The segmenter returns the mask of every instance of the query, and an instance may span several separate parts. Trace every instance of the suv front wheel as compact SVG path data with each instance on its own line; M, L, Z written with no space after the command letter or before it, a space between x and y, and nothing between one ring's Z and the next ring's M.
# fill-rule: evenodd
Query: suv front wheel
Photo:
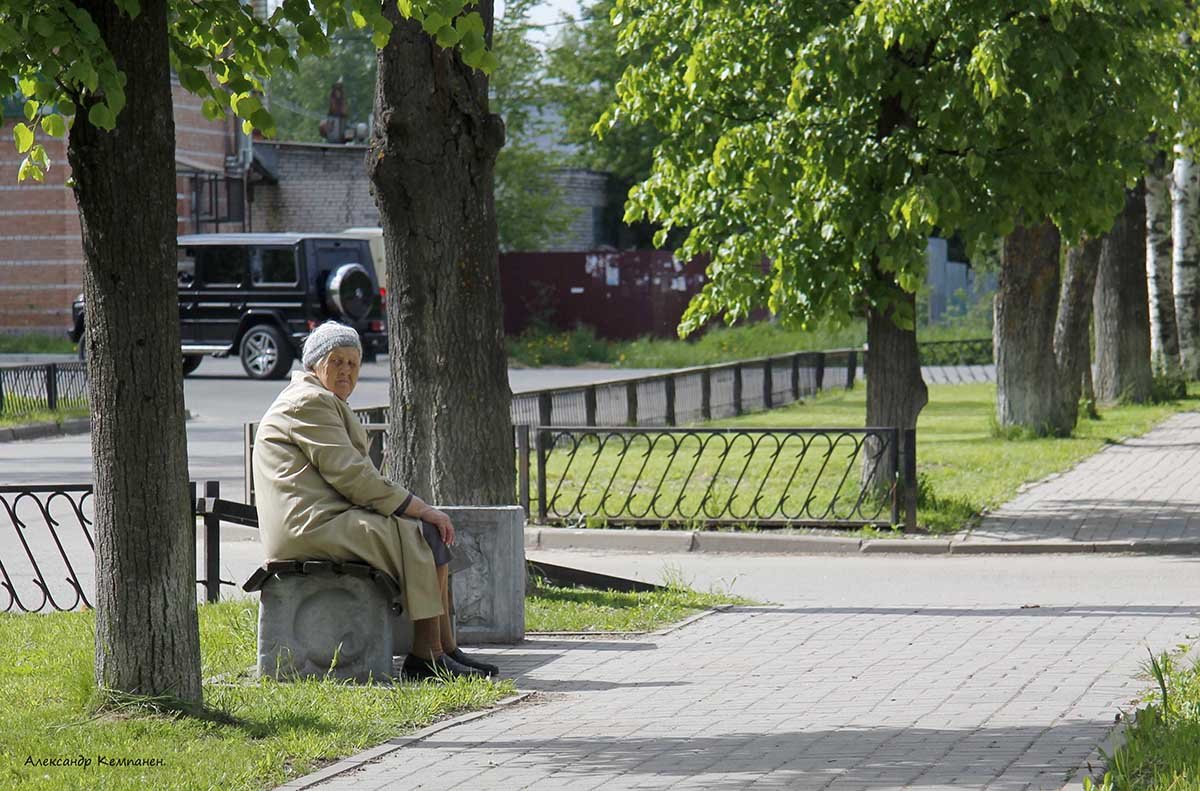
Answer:
M260 324L249 329L243 337L240 346L240 358L244 369L248 376L255 379L279 379L285 377L291 367L294 355L291 347L277 328L269 324Z

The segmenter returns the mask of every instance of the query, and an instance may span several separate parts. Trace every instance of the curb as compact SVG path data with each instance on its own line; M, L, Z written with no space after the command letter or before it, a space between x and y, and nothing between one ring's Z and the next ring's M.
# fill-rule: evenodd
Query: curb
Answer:
M1200 555L1200 540L1141 540L1086 542L1055 540L1013 541L973 540L962 538L861 539L832 536L705 532L666 530L628 530L544 527L525 527L525 549L530 550L566 550L623 551L667 554L672 553L802 554L877 555L913 554L928 555L1133 554L1162 555Z
M0 443L7 442L31 440L54 436L83 434L90 432L90 418L76 418L62 421L36 423L6 428L0 428Z
M0 429L0 443L31 440L57 436L75 435L89 433L91 429L89 417L28 424ZM185 409L185 421L189 421L194 419L198 416Z
M529 692L520 692L502 700L487 709L469 713L434 724L412 734L394 739L372 748L340 760L331 765L276 787L275 791L302 791L324 782L338 775L360 768L408 745L436 734L444 730L488 716L506 707L525 700L535 693Z

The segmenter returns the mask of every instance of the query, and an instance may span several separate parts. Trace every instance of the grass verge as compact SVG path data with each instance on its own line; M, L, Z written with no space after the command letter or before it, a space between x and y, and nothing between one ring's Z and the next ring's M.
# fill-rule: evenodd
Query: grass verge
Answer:
M750 600L718 592L701 593L687 588L677 583L669 583L662 591L626 593L578 588L558 587L539 581L526 594L526 629L531 632L631 632L655 630L715 606L727 604L751 604Z
M56 423L60 424L64 421L70 419L88 417L91 411L84 407L52 411L46 410L36 410L15 415L0 414L0 428L6 428L43 423Z
M776 323L763 321L728 327L716 327L690 340L642 337L636 340L621 342L599 339L590 328L581 327L568 331L559 331L544 325L535 325L520 335L506 339L510 362L528 366L570 366L588 363L598 363L627 368L674 368L721 363L786 353L861 347L866 340L866 322L859 321L843 326L818 326L808 330L789 330ZM919 332L921 342L991 337L989 317L973 315L949 323L922 327Z
M1157 687L1145 696L1146 705L1138 709L1132 723L1125 729L1122 745L1110 756L1106 756L1106 772L1099 782L1085 778L1084 789L1106 791L1200 791L1200 659L1184 665L1184 653L1152 656L1147 664L1148 675L1154 678Z
M890 503L868 495L860 513L854 509L861 489L853 439L835 434L816 438L801 457L800 439L746 434L705 443L699 436L686 436L676 442L638 435L626 442L606 437L556 445L546 460L550 513L610 514L615 518L661 512L667 503L673 514L705 513L705 497L717 504L730 503L730 513L757 514L757 501L771 509L786 492L791 515L805 502L809 518L888 519ZM934 533L953 532L971 523L978 515L1011 499L1022 485L1067 469L1106 446L1144 433L1171 414L1199 407L1196 385L1186 398L1155 405L1120 405L1105 409L1098 419L1082 419L1071 438L1002 437L994 425L995 385L930 385L930 400L918 421L918 523ZM760 429L827 426L862 427L865 420L865 387L830 392L803 403L703 425ZM702 523L682 517L664 526L680 529L702 529ZM606 516L579 517L578 526L608 527ZM860 537L892 536L892 530L858 530Z
M0 353L51 354L71 354L76 352L76 345L63 335L40 333L22 333L20 334L0 334Z
M936 533L957 530L976 515L1012 499L1022 484L1065 470L1108 445L1145 433L1170 415L1200 407L1200 388L1193 384L1186 399L1151 405L1119 405L1103 409L1098 420L1081 419L1072 437L1007 439L996 436L994 415L995 385L991 384L929 385L930 400L917 421L917 460L921 486L917 521ZM865 419L865 387L850 391L830 392L810 401L767 412L716 422L720 426L786 427L791 426L863 426Z
M515 690L511 682L461 681L442 685L429 683L366 687L321 680L282 684L248 678L240 673L255 663L255 609L249 601L200 606L200 620L204 678L222 677L225 681L205 683L205 704L212 716L201 718L158 713L139 708L100 711L93 676L94 616L92 612L0 616L0 720L5 726L0 737L0 787L7 789L265 789L312 771L322 765L459 712L487 707ZM100 765L99 758L151 759L147 766ZM38 765L40 759L90 760L90 765Z

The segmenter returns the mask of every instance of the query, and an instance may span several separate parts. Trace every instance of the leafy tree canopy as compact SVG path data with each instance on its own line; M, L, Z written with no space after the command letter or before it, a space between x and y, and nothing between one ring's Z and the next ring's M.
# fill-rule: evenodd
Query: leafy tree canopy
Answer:
M328 54L331 34L345 28L368 30L376 47L386 44L391 28L376 0L285 0L266 21L253 16L250 5L233 0L178 1L170 4L170 62L183 87L202 99L202 112L214 119L231 112L243 120L244 129L257 128L269 137L275 133L274 119L261 102L263 80L278 69L296 69L296 56ZM25 120L14 126L14 141L19 152L26 154L17 176L41 180L51 163L37 135L64 136L71 124L83 120L101 129L112 129L125 106L124 79L88 13L67 0L0 0L0 84L16 83L22 96ZM403 16L421 21L424 30L443 47L458 47L466 64L489 72L496 67L495 55L486 48L484 24L478 12L469 10L476 0L397 0ZM113 0L122 12L133 16L139 13L139 0ZM292 25L300 37L294 48L280 30L285 23Z
M594 127L616 96L616 85L624 71L638 60L638 53L628 48L618 51L618 28L610 21L617 0L595 0L581 11L580 19L567 25L548 54L547 72L550 79L545 91L563 120L563 141L578 148L577 164L597 170L610 172L628 183L640 181L649 176L655 147L662 137L651 122L633 123L626 119L615 120L606 128L602 139L594 134Z
M1068 238L1107 231L1122 204L1123 190L1147 162L1151 130L1167 131L1186 68L1176 34L1191 12L1183 0L1036 0L1018 7L988 0L867 0L854 4L818 2L759 3L754 0L617 0L612 16L623 53L639 53L618 83L618 101L606 113L600 126L650 122L664 135L650 176L631 192L626 221L647 219L684 234L680 257L711 254L709 282L684 315L682 334L721 314L733 322L763 304L788 324L804 326L818 319L846 317L868 305L897 308L898 321L910 324L892 283L912 293L924 279L924 241L935 227L960 230L967 239L1003 235L1018 222L1053 217Z

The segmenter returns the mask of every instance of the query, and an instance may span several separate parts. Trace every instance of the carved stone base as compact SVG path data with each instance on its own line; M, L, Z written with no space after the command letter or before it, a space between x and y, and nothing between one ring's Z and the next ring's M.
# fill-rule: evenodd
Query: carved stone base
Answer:
M394 615L390 608L388 594L380 585L367 578L327 572L276 576L262 587L259 612L258 669L260 674L282 680L325 676L358 682L385 681L391 679L394 636Z
M451 581L457 641L464 645L487 643L517 643L524 639L525 630L524 607L525 588L524 511L518 506L490 507L465 507L439 506L452 520L457 535L453 551L470 563L469 567L451 575Z

